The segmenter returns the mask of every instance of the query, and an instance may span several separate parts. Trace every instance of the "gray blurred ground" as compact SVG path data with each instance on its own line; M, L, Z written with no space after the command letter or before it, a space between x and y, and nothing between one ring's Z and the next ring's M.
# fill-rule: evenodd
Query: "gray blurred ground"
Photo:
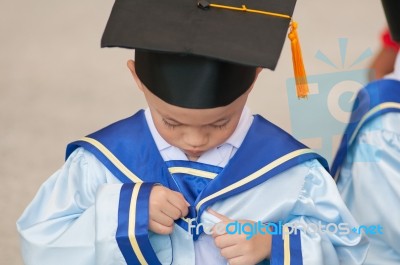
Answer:
M113 1L42 1L14 1L0 0L0 176L2 180L0 187L0 208L3 216L0 220L0 264L23 264L19 255L19 246L15 222L34 195L42 182L63 164L65 146L69 142L121 118L128 116L145 105L140 93L135 87L125 64L132 55L131 51L115 49L99 49L99 42ZM368 47L376 51L379 43L378 36L385 23L379 0L364 0L352 1L304 0L298 2L294 17L299 23L303 53L309 74L329 73L336 70L315 58L316 51L321 50L335 62L340 62L338 38L348 38L347 57L353 60ZM249 104L252 110L261 114L287 130L291 130L285 83L292 73L290 58L290 47L287 41L276 72L264 71L253 92ZM365 68L369 61L365 61L358 67Z

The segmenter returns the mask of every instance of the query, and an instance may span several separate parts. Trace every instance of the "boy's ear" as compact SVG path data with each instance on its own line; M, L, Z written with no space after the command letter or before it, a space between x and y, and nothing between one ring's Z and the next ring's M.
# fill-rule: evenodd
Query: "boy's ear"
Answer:
M252 84L249 89L248 89L246 93L248 93L249 94L252 90L254 86L259 75L263 69L262 67L257 67L256 71L256 75L254 80Z
M262 67L258 67L256 70L256 77L258 77L258 76L261 72L263 69Z
M135 62L132 60L128 60L127 63L127 65L137 85L140 90L143 91L143 84L139 78L136 72L135 66Z

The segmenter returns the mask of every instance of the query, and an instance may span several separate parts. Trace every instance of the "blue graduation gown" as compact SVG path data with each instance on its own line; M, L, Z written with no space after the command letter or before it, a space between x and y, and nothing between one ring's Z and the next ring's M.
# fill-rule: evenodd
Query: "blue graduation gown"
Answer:
M33 264L49 264L56 253L68 260L74 259L74 264L194 264L193 241L198 237L190 228L192 224L209 223L214 224L219 222L205 210L209 207L235 220L242 219L281 223L304 228L309 223L355 223L339 197L333 181L322 164L326 167L326 161L280 129L259 116L255 116L253 123L241 146L224 169L189 161L163 161L151 136L142 110L131 117L111 125L68 146L66 166L53 176L43 186L32 203L19 220L18 227L23 240L23 255ZM327 233L314 233L305 228L299 232L284 236L274 235L270 264L338 264L342 259L350 264L360 264L365 255L366 245L361 236L352 232L342 235ZM159 235L148 231L148 200L152 185L159 183L173 190L180 191L191 204L188 217L178 220L172 235ZM37 212L48 197L56 202L51 209ZM60 194L51 191L63 182L68 188ZM79 235L82 243L78 244L73 235ZM50 235L52 229L57 230L56 235ZM70 255L81 257L78 261Z
M400 201L400 81L386 79L373 82L360 91L357 98L356 110L346 131L332 167L332 171L337 177L339 190L345 202L357 221L366 227L381 226L380 230L375 229L369 233L370 247L365 263L367 265L379 264L386 265L400 264L400 245L398 240L400 236L400 229L398 225L400 218L400 213L397 209Z
M389 79L383 79L372 82L363 89L359 91L357 98L353 107L352 113L349 124L346 128L336 155L332 164L331 171L333 177L337 175L349 149L363 126L366 126L369 122L378 117L390 112L400 112L400 81Z

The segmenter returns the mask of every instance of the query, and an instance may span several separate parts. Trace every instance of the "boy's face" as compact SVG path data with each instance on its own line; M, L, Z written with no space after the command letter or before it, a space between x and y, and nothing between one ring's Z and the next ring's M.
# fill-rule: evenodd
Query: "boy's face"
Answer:
M134 64L131 60L128 65L139 87L143 92L149 107L155 126L162 137L170 144L182 150L190 160L196 161L203 153L224 143L232 134L236 128L251 88L244 94L227 106L209 109L190 109L179 107L166 103L151 92L141 83L134 70Z

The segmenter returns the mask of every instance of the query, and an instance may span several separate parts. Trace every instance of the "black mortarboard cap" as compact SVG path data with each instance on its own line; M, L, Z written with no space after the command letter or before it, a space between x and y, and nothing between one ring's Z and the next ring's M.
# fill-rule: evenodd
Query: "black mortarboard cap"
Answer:
M227 105L245 92L251 85L254 80L257 67L275 69L287 34L296 0L245 0L241 1L227 0L204 1L190 0L116 0L101 41L101 47L119 47L136 49L136 69L139 77L149 90L165 101L174 105L190 108L210 108Z
M400 42L400 1L398 0L382 0L382 2L386 17L390 31L392 39L395 41Z

